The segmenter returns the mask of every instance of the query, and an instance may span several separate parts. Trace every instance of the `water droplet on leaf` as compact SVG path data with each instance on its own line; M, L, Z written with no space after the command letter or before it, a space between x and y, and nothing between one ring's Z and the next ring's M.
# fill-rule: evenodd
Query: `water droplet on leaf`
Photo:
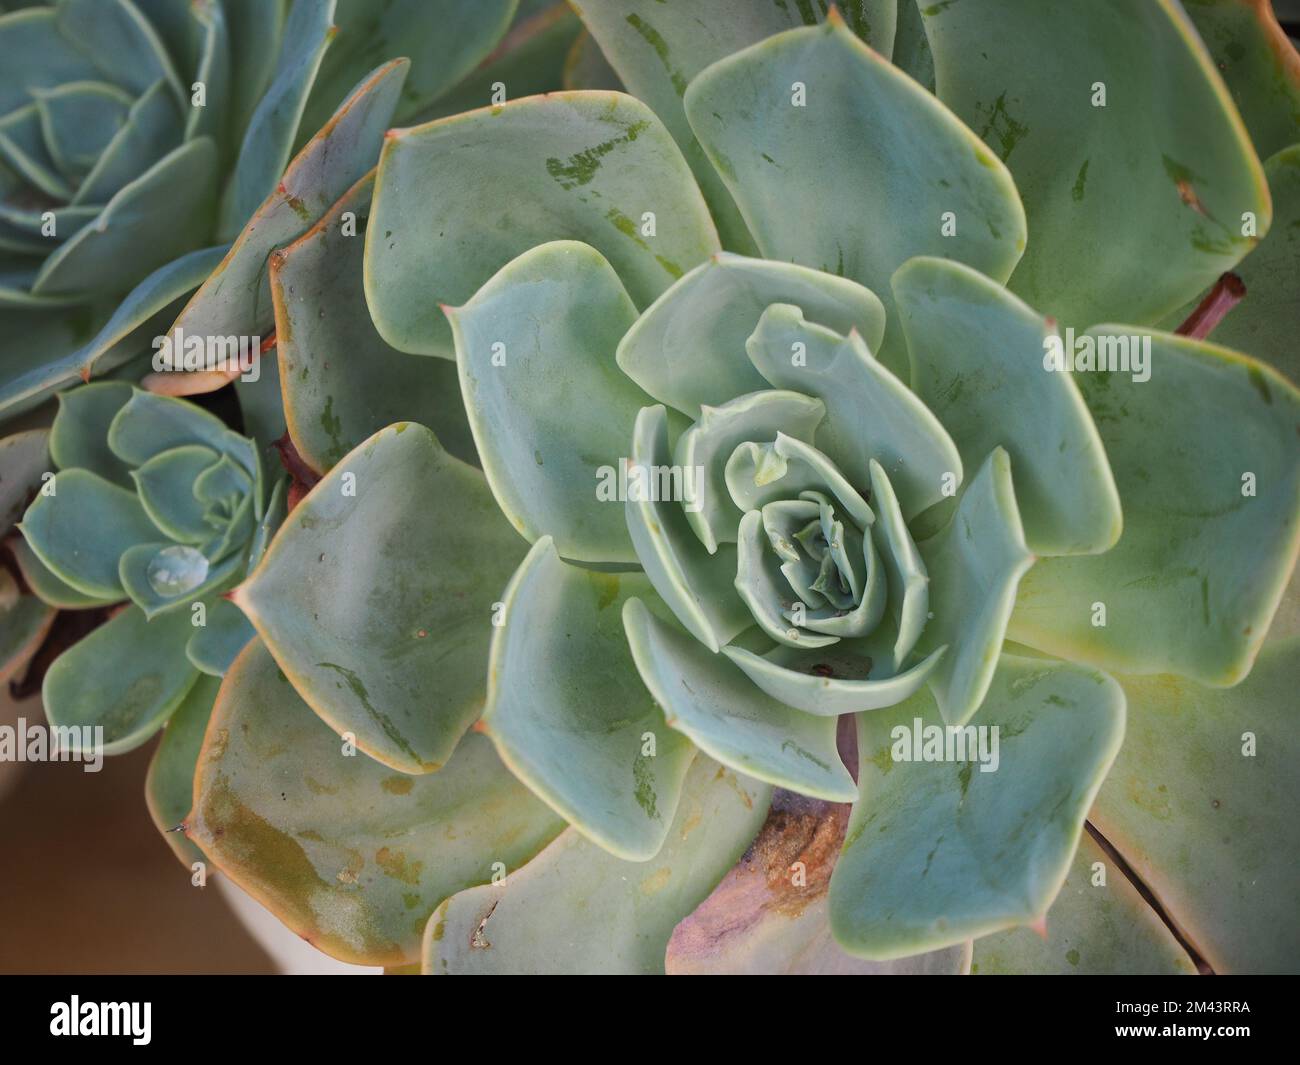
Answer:
M207 577L209 566L207 558L195 548L181 545L173 545L160 550L150 562L146 574L151 588L161 596L174 597L187 593L200 585Z

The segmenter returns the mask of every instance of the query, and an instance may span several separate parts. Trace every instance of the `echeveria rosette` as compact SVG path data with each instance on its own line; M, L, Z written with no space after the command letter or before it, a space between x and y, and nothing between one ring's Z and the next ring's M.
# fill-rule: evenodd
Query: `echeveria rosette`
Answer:
M50 723L63 726L102 726L105 753L121 753L145 743L180 709L204 722L217 688L200 677L220 678L253 633L245 618L221 597L257 563L284 513L284 484L267 480L254 443L229 429L215 416L183 400L157 396L116 381L93 383L62 394L47 445L53 467L25 514L12 546L22 577L36 599L55 609L110 608L108 620L61 654L44 675L43 702Z
M627 86L662 77L680 117L612 92L550 94L395 132L384 142L369 219L363 287L384 348L454 359L482 471L451 457L429 430L402 421L348 452L303 502L236 598L260 633L227 682L223 734L266 712L264 693L317 719L311 757L212 743L196 788L200 839L214 861L330 952L358 960L424 959L427 971L660 969L673 930L753 839L775 785L851 812L841 854L799 935L820 937L837 965L865 960L902 971L948 965L999 969L1189 969L1188 953L1112 867L1113 891L1086 890L1098 849L1081 831L1090 808L1160 892L1168 916L1217 970L1294 967L1283 862L1300 843L1275 817L1260 836L1249 818L1294 791L1277 716L1295 657L1262 645L1295 559L1300 476L1293 445L1300 395L1283 376L1244 355L1154 328L1237 263L1270 228L1265 173L1206 51L1177 7L1040 3L856 6L855 19L770 35L721 3L757 44L708 34L674 5L588 1L587 24ZM517 779L531 795L513 814L551 813L527 839L541 853L520 869L472 832L471 886L443 902L419 943L394 920L391 879L418 885L415 910L437 892L438 845L411 836L411 793L469 765L489 792ZM1059 321L1102 338L1135 331L1152 338L1152 375L1046 373L1042 354ZM915 721L997 726L1000 769L893 759L893 730ZM339 773L333 731L356 739L365 809L320 828L305 792L289 807L268 781ZM654 500L602 501L598 470L633 465L703 464L702 510ZM1237 832L1216 832L1191 767L1210 754L1233 776ZM1252 706L1281 750L1242 769L1212 716L1230 713L1237 740ZM809 963L781 909L759 906L777 956L745 963L796 970ZM834 720L856 715L857 786L836 751ZM1063 17L1132 50L1100 54L1054 27ZM1214 873L1180 875L1187 849L1214 836ZM582 906L601 906L600 936L564 932ZM1231 879L1249 904L1212 902L1213 879ZM309 905L323 883L337 896L330 926ZM1106 81L1109 111L1065 92ZM1185 765L1168 778L1157 752L1183 740ZM914 78L888 64L888 24ZM1180 708L1160 705L1171 685L1197 694ZM439 819L466 809L451 792L436 801ZM711 165L709 210L691 172ZM1025 932L1052 907L1047 941ZM486 885L496 859L512 870L503 885ZM1253 238L1223 222L1251 214ZM1161 802L1178 803L1177 826L1160 819ZM1020 38L1041 41L1027 65Z
M519 0L117 0L50 0L0 14L0 271L0 410L12 413L91 373L101 374L142 353L175 315L178 301L218 268L229 245L279 183L292 153L330 126L333 111L381 60L405 54L414 60L395 112L402 118L418 114L449 92L494 49L511 24ZM353 165L339 153L332 169L345 176Z

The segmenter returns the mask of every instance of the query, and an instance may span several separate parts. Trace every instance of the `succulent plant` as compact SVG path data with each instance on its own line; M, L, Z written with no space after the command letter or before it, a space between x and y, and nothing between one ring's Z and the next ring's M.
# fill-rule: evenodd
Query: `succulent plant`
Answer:
M54 0L0 13L0 189L0 409L12 412L39 402L53 389L109 370L139 355L178 311L177 302L217 268L230 242L276 186L294 149L327 124L336 107L380 60L408 54L416 63L393 105L403 119L426 111L461 82L500 42L515 14L519 0L293 0L81 0Z
M45 675L44 700L51 722L104 723L107 753L130 749L150 738L202 673L220 677L251 634L241 615L218 596L233 587L259 559L284 513L284 482L266 478L256 446L199 406L114 381L93 383L61 394L48 445L56 469L26 511L14 549L25 582L42 601L67 610L126 604L108 623L64 654Z
M1299 780L1289 719L1300 656L1295 564L1300 541L1300 397L1290 336L1300 200L1300 62L1266 5L1228 0L1068 3L1063 0L863 0L848 5L582 0L569 75L606 88L527 96L387 132L372 173L366 147L391 115L386 67L356 93L328 142L358 176L336 181L309 145L177 322L195 336L274 331L277 394L257 400L285 425L297 483L283 527L228 595L256 632L218 682L201 682L168 724L150 773L154 815L187 861L210 861L321 950L347 960L431 972L1231 972L1300 968L1292 906ZM203 392L228 377L173 372L148 381L155 390ZM7 441L17 467L39 469L35 442ZM291 198L311 202L311 224L290 223Z

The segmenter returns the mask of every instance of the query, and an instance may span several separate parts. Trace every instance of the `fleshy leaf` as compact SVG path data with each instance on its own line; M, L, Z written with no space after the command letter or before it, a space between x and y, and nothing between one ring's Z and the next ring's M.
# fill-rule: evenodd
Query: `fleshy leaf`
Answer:
M408 62L396 59L380 68L350 94L332 118L290 163L279 183L255 212L222 261L187 304L171 328L189 336L240 337L264 335L275 322L266 261L273 250L300 237L371 169L401 89ZM227 378L215 379L205 373L192 376L193 390L206 391L224 384ZM176 389L186 382L171 383Z
M717 237L701 196L674 142L648 107L622 93L559 92L514 101L395 132L386 139L380 161L366 251L366 293L374 322L386 341L398 350L451 357L452 341L437 305L463 303L508 261L542 242L566 238L589 243L607 258L638 308L646 307L676 279L718 250Z
M50 430L41 428L15 432L0 439L0 528L7 530L22 514L32 493L40 488L45 474L52 472L48 450Z
M654 599L648 579L638 573L600 573L563 563L548 536L535 543L503 594L504 623L494 635L488 673L488 699L481 724L512 771L576 829L616 857L643 862L656 856L668 837L686 772L696 752L688 740L665 726L664 717L640 679L621 622L621 602L632 596Z
M31 288L34 294L84 293L95 296L109 296L124 293L152 273L203 242L208 232L215 187L215 147L209 138L198 138L180 146L117 192L92 225L84 226L45 260Z
M1300 753L1293 720L1300 679L1300 641L1293 637L1266 645L1250 675L1236 688L1215 691L1175 676L1120 677L1130 705L1130 725L1125 745L1097 800L1092 819L1105 837L1120 851L1216 973L1294 973L1300 953L1300 932L1294 919L1295 856L1300 845L1300 824L1294 814L1300 797L1295 769Z
M373 186L373 172L355 186L297 241L273 254L270 261L271 287L276 314L276 360L287 428L301 457L318 472L325 472L355 446L386 425L411 417L429 425L443 444L456 457L473 462L475 455L454 366L414 359L387 346L371 323L363 291L364 228ZM355 229L348 229L347 211L355 218Z
M854 653L862 644L845 640L831 649L787 652L781 648L762 656L737 644L723 648L722 653L732 660L758 688L780 702L811 714L831 716L890 707L911 696L923 686L947 651L942 647L911 667L892 673L889 668L882 668L871 677L872 658Z
M1223 319L1213 332L1214 342L1249 354L1273 366L1293 382L1300 381L1300 349L1294 341L1300 333L1300 301L1295 300L1291 280L1300 274L1300 144L1279 151L1266 162L1265 169L1273 201L1274 225L1257 249L1242 262L1236 271L1246 286L1246 298Z
M710 556L695 536L689 522L693 501L648 497L662 495L663 484L652 474L653 469L672 470L666 410L661 406L643 408L636 418L631 445L629 479L636 470L644 471L636 493L630 483L626 508L626 522L636 556L659 596L697 640L714 652L752 624L752 618L736 594L734 583L737 570L736 551L728 545ZM711 488L696 476L693 490L706 496Z
M234 660L255 634L252 625L238 608L225 599L215 599L206 604L205 625L197 626L186 647L186 656L200 672L216 677L223 677Z
M1181 945L1119 868L1087 833L1083 835L1064 883L1047 913L1045 938L1033 929L1021 927L977 939L970 971L974 975L1195 975L1196 967ZM1098 863L1104 871L1105 881L1098 883Z
M890 304L888 281L901 263L918 254L935 254L965 262L1001 282L1010 276L1026 245L1025 217L1010 173L937 99L861 42L833 15L825 26L788 31L713 64L691 82L683 100L693 130L730 189L764 257L795 262L857 280ZM901 336L891 316L883 346L872 349L894 373L906 366Z
M134 494L86 470L72 469L56 474L51 495L40 494L28 508L20 528L37 556L58 578L84 594L98 599L117 600L125 596L118 574L119 558L131 546L156 540L158 533Z
M917 646L924 652L947 644L949 651L928 680L947 725L963 725L978 710L994 674L1020 580L1035 560L1026 546L1013 486L1010 461L1004 449L994 449L963 493L949 525L918 547L930 576L930 620Z
M266 197L272 194L286 166L311 88L334 32L332 25L336 0L294 0L285 25L274 77L253 112L243 133L234 171L224 192L219 229L222 240L233 239Z
M1090 805L1124 737L1124 696L1118 684L1104 674L1065 663L1003 655L977 724L991 729L981 747L971 725L959 734L949 733L928 690L890 711L859 716L860 788L844 850L830 880L831 927L839 944L854 955L884 960L935 949L1036 920L1046 913L1066 877ZM963 760L944 760L944 743L952 735L963 743ZM938 744L927 756L917 743Z
M767 307L745 346L750 360L767 381L777 388L787 388L823 400L827 414L817 431L815 445L832 459L852 484L865 485L870 481L870 463L876 461L885 469L907 520L943 499L945 474L953 479L953 488L962 482L962 457L942 424L905 384L874 358L863 338L855 332L846 336L805 320L800 308L786 303ZM796 363L791 356L796 350L803 357Z
M413 423L399 423L376 434L340 461L293 510L259 566L233 595L297 690L332 729L355 734L357 747L382 763L408 773L428 773L444 764L482 707L494 601L527 548L501 517L479 471L446 454L430 430ZM437 543L436 558L429 556L429 544Z
M681 100L690 81L711 63L784 30L826 20L826 4L798 3L734 3L729 0L693 0L691 4L675 5L647 0L597 0L573 5L628 88L655 109L680 146L704 192L728 247L740 251L752 250L753 241L723 183L707 159L689 125ZM887 57L893 46L897 8L895 0L849 0L841 5L856 34Z
M457 0L432 7L427 0L341 0L333 20L336 30L316 78L300 128L310 132L322 126L339 101L374 66L377 57L403 55L411 57L412 67L394 120L401 123L423 109L466 76L486 58L507 31L519 0Z
M1300 548L1300 455L1295 446L1300 397L1296 388L1268 367L1217 346L1167 334L1150 333L1149 381L1134 381L1129 373L1082 372L1077 377L1106 446L1124 510L1124 531L1117 545L1104 555L1042 559L1022 582L1009 637L1058 656L1131 673L1174 672L1211 685L1231 685L1244 677L1264 637ZM1132 347L1148 339L1127 326L1102 326L1087 336Z
M1101 440L1087 408L1069 374L1049 372L1044 366L1048 338L1060 338L1054 326L1004 289L966 266L943 259L917 258L902 266L894 278L893 287L908 344L914 391L951 433L964 462L972 468L1001 445L1012 459L1016 494L1029 547L1040 555L1096 553L1114 546L1122 526L1119 498Z
M668 725L688 736L700 749L738 772L805 794L833 801L851 802L858 794L853 780L836 750L836 722L833 718L808 716L756 691L748 678L730 661L708 650L689 634L654 616L639 599L628 599L623 606L623 623L640 676L663 711Z
M424 922L441 899L492 878L494 862L513 870L527 861L562 829L562 823L507 772L483 737L468 735L441 772L413 777L399 774L358 752L346 757L345 744L303 703L259 640L252 642L230 669L222 686L199 759L187 834L218 867L298 934L334 957L364 964L397 964L417 958Z
M129 383L113 381L90 384L58 395L59 408L51 428L49 444L50 456L59 469L83 468L125 488L133 487L128 468L108 447L107 436L110 425L117 413L130 399L133 391Z
M0 570L0 683L7 683L30 659L44 640L55 617L55 610L36 596L22 594L15 579L8 570Z
M52 726L103 727L103 754L110 755L130 751L147 741L179 706L199 676L185 656L184 648L193 630L187 612L167 614L149 622L140 608L130 605L57 658L44 677L42 694L46 715Z
M21 368L8 362L10 369L0 387L0 410L7 411L23 403L34 403L45 390L65 385L80 376L87 380L94 371L107 372L139 352L140 346L148 343L151 319L165 315L167 308L201 283L220 261L226 249L217 247L187 253L161 267L138 284L103 322L93 319L88 323L99 331L86 343L84 337L61 344L49 344L27 327L26 343L40 355ZM56 357L51 348L65 350L65 354ZM159 322L158 330L166 329L167 322Z
M782 390L766 390L739 396L717 407L704 406L696 423L679 437L672 456L675 464L684 471L696 471L698 497L686 510L686 519L702 545L711 553L715 553L720 542L734 543L742 513L731 499L725 481L725 466L737 446L748 441L774 441L778 431L811 445L817 428L825 413L825 405L817 399Z
M745 343L766 307L779 301L800 306L811 320L844 334L856 329L874 348L884 336L886 312L874 293L845 278L793 264L718 253L680 279L645 311L618 346L618 365L655 399L698 419L703 405L720 405L744 394L767 388L767 382L745 356Z
M1008 3L964 2L931 6L924 24L932 46L939 97L984 140L1010 170L1023 199L1032 239L1010 287L1032 306L1073 327L1087 327L1101 318L1150 324L1187 301L1250 251L1256 239L1242 234L1242 213L1252 212L1262 236L1271 215L1263 174L1245 129L1217 72L1180 5L1170 0L1134 5L1121 0L1103 0L1081 5L1065 0L1012 0Z
M256 478L259 466L253 445L245 438L233 432L216 416L191 402L135 389L129 401L118 412L109 427L108 443L114 454L133 467L142 467L156 456L177 447L194 444L202 445L232 459L251 478Z
M1278 22L1285 0L1275 5L1271 0L1188 0L1184 7L1210 53L1249 132L1253 145L1263 159L1300 140L1300 57Z
M685 777L675 820L662 850L652 860L636 864L614 857L570 828L523 868L509 874L504 881L463 891L445 901L430 919L424 941L425 974L662 974L665 949L678 918L698 904L746 849L765 817L771 789L699 756Z
M616 366L613 355L619 339L636 318L636 309L608 261L590 246L568 240L537 246L503 267L464 306L445 309L455 340L462 395L486 478L504 514L528 541L550 534L562 556L583 561L632 562L636 559L618 499L598 491L603 473L615 477L629 444L635 416L647 398Z
M216 468L221 458L216 451L199 444L186 444L161 452L131 472L141 505L159 530L170 539L181 543L200 544L208 540L216 530L205 518L208 504L196 497L195 488L199 476L210 468Z
M152 820L166 842L187 869L196 861L204 861L204 854L180 830L192 807L195 771L206 729L220 685L216 677L199 677L181 704L171 716L150 762L145 782L145 798Z
M75 610L107 605L118 600L120 595L109 599L87 595L64 582L57 576L38 558L25 538L19 534L5 542L13 554L24 580L34 595L43 602L60 610Z

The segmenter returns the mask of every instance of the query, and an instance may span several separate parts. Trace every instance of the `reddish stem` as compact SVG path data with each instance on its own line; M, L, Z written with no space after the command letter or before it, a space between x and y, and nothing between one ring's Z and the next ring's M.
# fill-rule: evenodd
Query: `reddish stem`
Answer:
M1178 329L1177 334L1194 339L1204 339L1214 330L1227 313L1246 296L1246 288L1241 278L1233 272L1223 273L1213 288Z
M283 466L292 479L287 499L287 509L291 511L322 477L301 457L287 431L282 437L274 441L272 446L276 448Z

